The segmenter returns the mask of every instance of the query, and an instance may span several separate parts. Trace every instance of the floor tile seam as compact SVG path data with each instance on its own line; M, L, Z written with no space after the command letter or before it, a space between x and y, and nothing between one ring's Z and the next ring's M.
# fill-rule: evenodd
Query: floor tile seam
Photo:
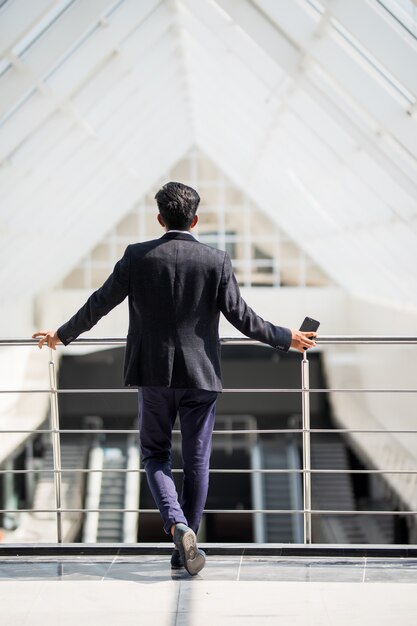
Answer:
M111 568L114 564L118 557L115 555L113 559L104 573L101 579L101 581L104 581Z
M180 606L181 589L182 587L181 582L180 580L178 586L177 603L175 613L175 622L174 626L176 626L178 625L178 621Z
M237 578L237 582L241 581L240 580L240 577L241 569L245 552L245 549L243 549L238 569Z

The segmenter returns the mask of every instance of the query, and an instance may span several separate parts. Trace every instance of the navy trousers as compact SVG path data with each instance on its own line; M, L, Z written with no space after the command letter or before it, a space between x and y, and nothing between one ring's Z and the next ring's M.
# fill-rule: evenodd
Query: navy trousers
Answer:
M169 534L172 524L185 523L197 533L207 497L209 478L209 465L211 450L212 432L214 427L216 403L218 392L194 389L180 389L161 387L142 387L139 391L139 422L141 455L151 492L162 517L165 532ZM172 431L177 414L179 414L182 442L183 478L181 496L178 497L172 474L171 449Z

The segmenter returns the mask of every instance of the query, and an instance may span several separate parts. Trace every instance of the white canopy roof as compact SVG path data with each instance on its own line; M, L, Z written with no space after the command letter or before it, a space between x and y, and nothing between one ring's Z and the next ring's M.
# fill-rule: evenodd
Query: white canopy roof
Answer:
M0 253L0 290L10 298L22 293L33 296L60 280L190 147L196 144L338 283L351 294L417 311L417 6L410 0L36 0L0 0L0 184L1 206Z

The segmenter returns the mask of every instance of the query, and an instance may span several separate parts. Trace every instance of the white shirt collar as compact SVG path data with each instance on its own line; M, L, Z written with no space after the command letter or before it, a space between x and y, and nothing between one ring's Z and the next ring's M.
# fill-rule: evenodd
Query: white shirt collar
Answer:
M171 229L167 231L167 235L169 233L180 233L189 235L193 238L196 239L195 235L188 230L181 230Z

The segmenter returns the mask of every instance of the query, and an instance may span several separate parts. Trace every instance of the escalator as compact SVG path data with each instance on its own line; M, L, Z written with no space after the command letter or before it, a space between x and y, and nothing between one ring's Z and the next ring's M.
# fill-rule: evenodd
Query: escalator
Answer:
M312 474L312 508L320 510L358 510L353 485L352 476L349 472L350 465L347 446L339 435L313 435L311 446L311 469L323 469L342 470L343 473ZM328 543L365 544L369 543L386 544L392 543L394 530L391 516L383 516L376 519L369 516L353 515L328 515L313 516L313 533L315 542Z
M78 509L82 507L82 495L83 477L81 473L74 470L86 468L88 444L87 440L83 435L67 434L61 432L61 486L62 508L67 509ZM40 472L34 490L32 507L35 511L40 510L54 509L56 505L56 496L53 470L54 466L52 446L49 441L44 445L43 454L39 463ZM23 536L26 524L28 527L28 532L40 542L55 540L56 532L56 513L52 512L36 512L29 514L23 518L20 530ZM75 541L80 531L82 523L82 516L80 512L74 511L63 514L63 540L67 542Z
M104 447L103 464L103 471L99 504L101 511L98 520L96 543L115 543L123 541L123 512L106 511L106 509L120 509L124 508L126 475L120 471L126 467L126 438L117 440L112 437L111 447Z
M135 437L119 435L107 435L104 441L97 439L90 452L89 461L89 468L91 472L88 476L86 491L86 508L90 510L86 513L83 531L83 543L131 543L137 540L137 533L139 501L139 454ZM128 509L132 512L115 511L106 509Z
M302 508L301 479L299 474L276 473L276 474L264 474L264 489L265 509L276 509L289 510ZM265 521L266 541L275 543L298 542L302 540L302 528L299 517L294 514L267 514ZM263 469L299 469L298 458L296 462L292 448L292 442L281 439L262 442Z
M302 508L302 494L301 475L297 473L278 473L255 473L252 491L255 508L269 510L298 510ZM295 443L291 437L270 437L266 439L262 437L252 451L252 469L279 470L300 470L299 455ZM303 524L301 515L286 513L277 514L255 514L255 541L263 543L298 543L303 541Z
M260 438L252 450L252 467L255 471L252 482L252 500L254 509L303 510L302 479L301 473L262 473L255 470L300 470L301 451L291 437ZM311 469L336 470L330 473L312 473L312 510L353 511L360 510L353 484L348 449L343 439L338 434L314 435L311 440ZM392 516L371 516L330 513L312 516L313 539L315 543L356 544L366 544L370 543L387 544L394 542L394 526ZM303 543L303 519L302 514L254 514L254 536L256 542L281 543ZM370 510L376 503L371 501L363 504ZM378 508L388 507L388 502L378 503Z

